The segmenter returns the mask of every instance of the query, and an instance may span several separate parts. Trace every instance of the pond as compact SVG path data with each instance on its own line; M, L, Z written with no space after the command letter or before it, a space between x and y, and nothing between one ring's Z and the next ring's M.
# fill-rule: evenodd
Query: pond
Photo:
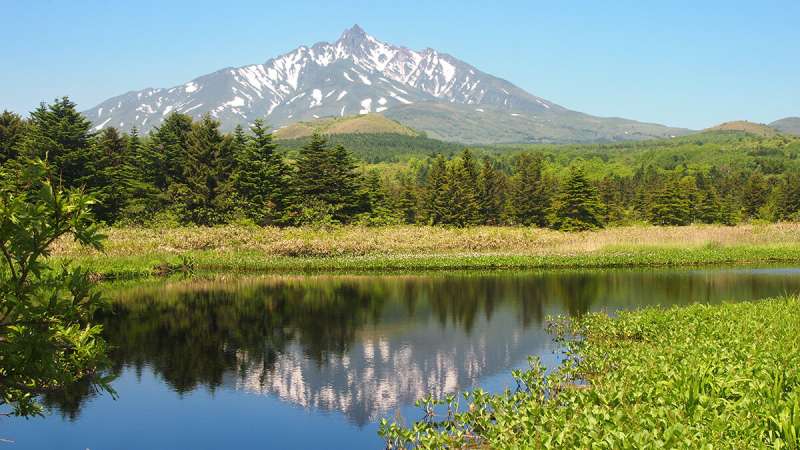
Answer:
M443 273L410 275L275 276L144 283L117 287L107 294L113 301L113 311L101 317L107 338L113 347L116 400L79 386L65 393L44 399L51 412L45 418L4 418L0 424L0 436L16 449L220 449L224 448L333 449L382 448L375 421L383 417L413 420L419 416L412 402L429 392L438 395L479 386L497 392L511 383L510 370L526 366L528 355L539 356L550 368L558 365L560 354L545 329L547 315L579 315L591 311L628 309L651 305L667 305L754 299L800 291L800 269L770 267L580 271Z

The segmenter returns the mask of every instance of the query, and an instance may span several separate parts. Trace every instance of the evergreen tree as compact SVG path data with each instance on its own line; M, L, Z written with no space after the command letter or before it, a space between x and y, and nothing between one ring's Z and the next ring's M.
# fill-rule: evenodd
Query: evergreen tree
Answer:
M569 176L560 193L555 203L553 224L556 228L567 231L578 231L599 228L603 228L602 214L597 191L591 184L580 167L572 166Z
M504 174L498 170L489 158L484 158L480 173L478 177L478 195L480 223L490 225L496 225L500 224L505 202L505 196L506 182Z
M193 122L191 116L178 113L171 113L164 120L161 125L151 133L148 151L146 153L147 157L152 158L148 163L156 177L155 186L163 192L167 190L170 184L174 182L183 182L184 168L187 163L188 142L189 136L193 129Z
M702 223L709 224L722 223L724 218L722 208L722 203L716 190L713 186L707 186L707 188L700 193L699 199L696 210L696 220Z
M330 202L335 208L334 218L344 223L349 222L356 214L368 212L370 203L368 196L364 196L363 180L356 171L357 166L352 154L341 145L336 145L333 149L332 157L333 175L332 185L334 186L332 198Z
M394 209L398 211L402 219L403 223L410 224L416 223L418 219L418 196L413 181L407 176L401 176L399 181L400 187L399 193L394 205Z
M4 164L6 161L16 159L18 155L19 146L24 136L25 130L25 124L19 115L8 111L4 111L0 116L0 165Z
M681 191L676 182L668 182L658 191L652 196L648 211L649 220L652 224L659 225L686 225L691 223L691 204L687 195Z
M201 225L213 225L225 222L230 213L230 192L226 187L224 182L230 172L226 161L230 146L219 130L219 123L207 114L198 122L194 124L187 138L187 149L185 166L183 169L182 182L177 182L170 185L170 191L183 221Z
M71 102L66 96L49 105L42 103L31 115L27 132L21 144L21 153L28 157L42 159L52 163L63 184L68 187L79 187L79 181L88 175L87 170L89 159L89 146L91 122L77 111L75 103Z
M599 183L599 194L601 202L605 207L604 212L604 223L621 223L626 217L623 183L623 179L617 175L608 175Z
M248 140L243 133L234 132L234 147L236 151L236 168L233 180L241 208L249 218L262 225L286 223L289 219L287 215L289 206L292 201L290 182L289 169L279 154L275 153L277 146L273 141L273 135L269 133L261 119L257 119L251 127L252 136Z
M444 213L448 206L445 190L447 183L447 166L444 157L439 153L433 160L427 175L426 183L424 188L423 201L420 209L423 215L424 221L431 225L443 223Z
M679 180L677 188L680 194L685 201L688 202L688 219L690 224L697 220L698 212L697 206L700 202L701 196L700 192L696 184L696 178L691 176L684 176Z
M134 127L126 139L127 153L127 163L129 167L129 197L121 215L123 219L129 222L141 224L153 217L156 213L164 207L163 202L164 198L156 185L157 176L155 164L158 158L152 154L152 147L142 143L138 133L138 129Z
M460 226L474 225L480 222L480 205L478 195L478 177L477 168L469 150L464 150L458 159L451 161L447 170L445 184L443 191L442 216L442 223Z
M752 172L748 178L743 190L742 205L743 213L746 218L754 218L758 217L760 208L764 207L769 191L764 176L759 172Z
M794 171L785 174L785 181L783 184L783 190L780 201L781 219L786 220L800 220L800 172Z
M110 127L102 130L92 143L87 161L86 174L77 181L96 197L97 201L93 206L95 216L100 220L109 223L113 223L117 221L130 198L131 167L128 160L128 149L126 140L115 128Z
M510 181L509 200L506 215L512 223L528 226L533 225L541 227L547 226L548 222L547 215L551 202L542 171L542 158L538 155L524 153L517 158L515 171Z
M315 133L308 144L304 146L300 152L297 162L296 180L295 185L305 207L328 209L333 219L340 222L348 222L358 213L365 212L362 207L364 203L359 194L362 186L360 177L356 172L356 164L350 153L341 144L331 148L322 136Z

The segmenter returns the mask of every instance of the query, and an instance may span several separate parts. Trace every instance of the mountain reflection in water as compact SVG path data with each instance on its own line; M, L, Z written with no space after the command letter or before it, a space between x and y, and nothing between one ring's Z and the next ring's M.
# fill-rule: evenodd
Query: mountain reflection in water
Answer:
M799 278L783 275L770 278L769 272L681 271L594 271L482 274L440 274L421 276L281 276L227 280L176 282L130 287L112 291L113 311L100 318L113 349L114 372L151 370L181 396L203 387L212 393L221 388L277 397L288 403L315 410L338 411L359 426L372 422L429 393L438 396L477 385L487 377L507 370L530 355L544 354L555 349L542 324L548 314L579 315L591 310L630 308L638 306L757 298L800 290ZM68 392L47 397L47 403L67 417L78 420L81 408L93 394L78 385Z

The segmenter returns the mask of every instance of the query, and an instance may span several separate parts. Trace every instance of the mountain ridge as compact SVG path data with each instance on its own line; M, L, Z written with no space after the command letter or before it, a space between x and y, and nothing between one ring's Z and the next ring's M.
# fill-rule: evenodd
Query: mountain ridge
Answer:
M224 130L262 118L275 127L326 117L340 117L359 114L384 113L390 118L420 131L466 143L474 143L493 139L497 142L514 142L612 140L638 139L686 134L688 130L641 123L625 119L600 118L570 110L553 102L531 94L511 83L482 71L446 53L430 48L417 51L379 41L355 24L332 43L318 42L309 47L304 45L259 64L224 68L170 88L147 88L113 97L86 111L96 130L110 125L125 130L135 127L145 132L156 126L170 113L179 112L198 117L207 112L220 121ZM478 123L474 130L459 128L454 130L447 117L437 116L443 105L450 105L455 118ZM484 122L470 115L487 112L498 116Z
M800 136L800 117L787 117L782 119L777 120L770 123L769 126L781 132Z

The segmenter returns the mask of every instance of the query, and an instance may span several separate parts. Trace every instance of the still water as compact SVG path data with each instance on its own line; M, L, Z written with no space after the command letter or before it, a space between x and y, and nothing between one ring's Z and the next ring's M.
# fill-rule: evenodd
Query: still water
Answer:
M478 386L497 391L511 383L510 369L526 366L529 354L539 356L550 368L558 365L559 353L544 329L547 315L580 315L589 311L629 309L649 305L667 305L753 299L800 292L800 268L716 268L698 269L472 273L442 273L425 275L283 276L160 283L121 287L108 293L113 300L113 312L101 318L113 350L118 400L77 387L64 395L45 398L51 412L43 419L0 418L0 437L14 443L0 443L0 447L20 449L226 449L231 448L320 449L382 448L375 422L382 417L416 419L415 400L428 393L441 394Z

